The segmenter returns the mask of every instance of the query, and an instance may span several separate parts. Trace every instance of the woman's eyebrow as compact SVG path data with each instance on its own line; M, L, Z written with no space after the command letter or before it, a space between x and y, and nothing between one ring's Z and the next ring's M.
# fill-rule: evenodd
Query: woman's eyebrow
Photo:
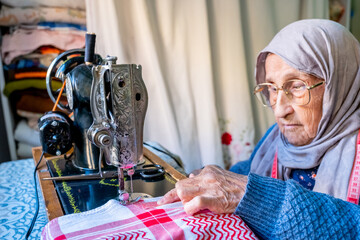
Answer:
M275 83L270 79L272 78L265 78L265 83Z
M301 78L302 75L299 73L290 72L283 75L284 80L285 79L297 79Z

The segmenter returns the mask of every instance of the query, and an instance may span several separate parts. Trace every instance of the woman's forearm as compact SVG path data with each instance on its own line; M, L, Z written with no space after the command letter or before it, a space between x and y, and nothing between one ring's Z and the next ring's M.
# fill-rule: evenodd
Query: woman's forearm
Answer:
M261 176L250 174L248 178L248 183L246 193L236 209L235 214L239 215L258 236L265 239L317 239L321 238L328 239L355 239L360 238L360 207L342 200L334 198L328 195L310 191L305 189L294 181L283 181Z

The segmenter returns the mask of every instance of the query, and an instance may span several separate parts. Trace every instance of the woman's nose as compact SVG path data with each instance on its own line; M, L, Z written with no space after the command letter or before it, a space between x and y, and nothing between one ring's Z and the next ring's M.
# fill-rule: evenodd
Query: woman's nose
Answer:
M294 112L294 110L292 106L291 101L287 95L284 91L278 91L278 93L275 105L273 106L272 107L275 117L276 118L284 118L288 115Z

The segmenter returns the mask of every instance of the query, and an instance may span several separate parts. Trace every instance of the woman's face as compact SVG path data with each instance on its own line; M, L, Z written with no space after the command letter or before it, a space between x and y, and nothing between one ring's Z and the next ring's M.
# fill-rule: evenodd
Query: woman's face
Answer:
M310 101L307 105L299 106L292 104L291 102L284 92L280 90L277 97L276 104L272 108L277 122L281 132L292 145L299 146L308 144L315 138L320 120L322 116L322 103L324 91L324 84L310 90L311 98L310 96ZM279 87L282 87L285 82L290 80L297 79L304 81L309 87L322 81L322 80L313 76L299 71L286 64L280 57L274 54L269 54L266 59L265 65L266 75L266 82L275 84Z

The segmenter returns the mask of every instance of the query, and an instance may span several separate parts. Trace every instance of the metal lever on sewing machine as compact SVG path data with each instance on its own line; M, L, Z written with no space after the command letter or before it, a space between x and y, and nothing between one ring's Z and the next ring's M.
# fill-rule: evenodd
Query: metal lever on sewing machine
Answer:
M93 76L90 98L90 105L93 118L93 123L88 130L87 135L91 142L101 149L107 164L115 166L119 168L119 185L120 201L122 195L127 194L124 188L124 169L126 169L131 178L131 169L138 164L143 155L143 128L148 99L146 88L141 76L141 66L133 64L116 64L116 57L106 57L104 65L100 65L94 66L92 70Z

